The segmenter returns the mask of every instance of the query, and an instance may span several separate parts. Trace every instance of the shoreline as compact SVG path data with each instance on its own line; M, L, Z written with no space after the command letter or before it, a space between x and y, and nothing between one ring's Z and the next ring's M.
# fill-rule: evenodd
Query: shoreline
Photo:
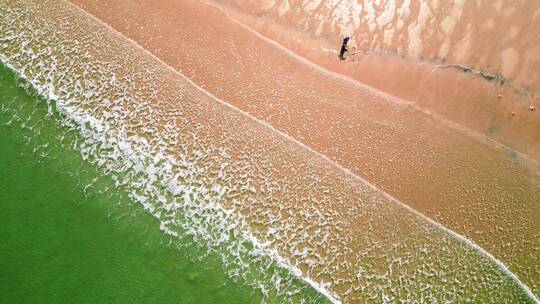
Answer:
M80 0L71 2L82 4L84 8L164 61L187 76L195 83L211 93L307 145L420 212L477 243L506 264L520 277L529 272L528 266L539 257L531 242L537 229L533 221L540 212L536 204L540 187L537 174L506 152L489 148L483 143L468 138L416 113L406 106L398 105L388 95L362 85L344 82L337 76L329 77L318 72L316 67L302 65L285 53L226 20L217 8L203 8L204 4L197 2L182 3L196 14L192 16L180 4L169 2L156 5L142 3L126 8L120 1L114 4L92 3ZM509 247L500 247L501 243L521 247L528 244L523 252L516 253ZM214 22L220 22L219 30L209 29ZM196 22L202 15L205 19L203 25ZM539 268L533 276L540 277ZM530 277L529 283L539 281ZM515 263L515 257L524 262ZM493 230L500 226L503 230ZM183 37L181 42L176 37Z
M257 136L269 137L267 139L272 141L267 142L264 140L265 138L260 139L252 138L255 140L254 143L258 143L263 149L264 152L266 147L265 148L265 144L268 145L269 143L273 143L275 141L284 142L280 145L275 146L277 150L276 151L282 151L278 155L282 155L284 151L279 150L285 147L289 147L290 145L289 139L286 144L284 140L278 138L277 140L272 139L276 136L269 134L274 132L276 131L268 132L270 131L266 132L262 132L262 134L257 134ZM257 133L255 129L259 130L260 124L256 124L250 121L245 121L244 123L244 119L240 119L240 125L244 125L249 128L246 129L240 126L236 126L230 125L231 128L226 128L226 131L230 132L234 132L233 133L238 131L243 130L242 132L247 132L247 137L248 139L256 135L251 135L250 127L254 128L253 133ZM295 168L283 168L281 169L288 173L285 175L293 177L296 175L300 175L303 176L306 174L310 173L310 170L314 170L315 170L316 174L317 175L321 174L322 177L325 174L319 173L320 168L318 168L318 166L311 165L311 162L320 162L317 157L310 156L310 162L308 162L309 166L307 168L308 170L301 170L295 174L294 173L293 171L289 172L291 170ZM206 95L211 97L214 96L211 92L209 92L205 89L202 88L202 85L200 85L195 82L191 79L187 78L185 74L183 73L179 73L177 69L172 68L169 64L165 63L166 67L172 69L168 72L175 74L176 75L181 74L185 81L186 81L193 84L195 88L199 88L199 93L198 93L193 96L198 96L201 94ZM337 211L341 210L339 208L344 208L340 206L332 207L336 204L329 201L325 201L329 204L328 205L324 204L321 206L324 206L322 210L327 210L331 212L332 208L337 208L333 211ZM166 107L165 108L161 108L155 105L149 104L147 106L156 111L162 113L160 112L168 113L166 112L169 108L173 105L166 105ZM141 47L141 50L151 55L151 57L159 62L163 62L148 50L137 43L136 44L136 45ZM326 169L326 174L328 174L328 172L333 172L333 166L330 166L324 162L322 162L323 167ZM249 152L249 148L245 153L243 149L238 151L231 150L233 155L232 154L233 159L235 154L239 154L239 156L242 156L243 154ZM311 148L308 148L308 151L314 151L310 153L315 153L315 155L323 156L323 159L328 156L322 154L315 149L311 150ZM227 108L231 107L235 109L239 109L237 107L228 103L224 103L220 106ZM357 185L357 183L353 183L356 187L360 188L360 189L365 187L366 185L364 184L371 185L370 183L361 183ZM244 137L237 139L241 146L242 146L246 145ZM300 144L301 147L306 145L305 144L305 143L296 139L293 138L293 142ZM268 158L268 160L271 164L276 164L278 160L274 160L274 157ZM282 131L278 129L278 134L281 134L286 135L285 138L288 138L287 133ZM220 122L215 126L221 126L222 123L220 119L216 120L211 120L214 122ZM294 155L298 153L294 152L299 148L294 148L290 148L293 156ZM131 38L127 37L119 32L118 32L120 36L118 36L123 38L121 39L129 39ZM301 185L301 183L299 184L298 185L299 181L294 181L294 177L292 184L297 186ZM231 118L226 115L220 118L223 119L227 121ZM410 236L414 236L414 233L418 233L422 231L422 229L419 229L419 231L411 231L412 235ZM353 186L350 190L354 192L354 193L359 190ZM272 130L275 128L269 124L265 125L267 126ZM168 83L169 82L165 79L164 79L164 83L160 84L160 86ZM279 178L279 175L275 177L271 176L268 178L274 179ZM373 223L379 225L384 224L381 222L375 222ZM362 236L360 235L353 235L352 237L356 238ZM203 98L199 101L206 103L205 99ZM234 122L234 119L233 121L225 123L225 127L228 123L229 124ZM242 113L247 113L241 109L240 109L238 110ZM305 153L301 152L303 153L298 152L299 156L300 155L304 155ZM336 196L336 198L339 197L343 197L347 198L346 194L345 196ZM336 172L337 176L342 176L343 171L342 173L337 174ZM285 155L283 159L288 159L290 158L286 156ZM284 195L289 195L289 193L285 191ZM376 195L385 195L385 193L380 193ZM279 206L280 208L285 205L284 204L280 204ZM338 227L337 222L333 221L336 226L337 227ZM336 230L336 235L340 235L343 233L337 233L337 231ZM212 107L210 112L214 111L214 107ZM341 193L341 190L331 190L333 191L337 191ZM189 91L193 90L189 88L185 88ZM111 25L105 24L103 25L105 26L109 26ZM218 95L218 100L222 100ZM402 109L397 109L397 111L400 111L404 109ZM244 214L251 214L251 212L248 212ZM372 190L368 191L369 193L373 192ZM249 209L245 211L254 211ZM392 212L386 211L390 213L389 214L389 215L393 213ZM426 228L424 228L430 231L432 231L430 229ZM298 215L292 214L292 215L296 216L300 216ZM377 216L377 214L373 214L373 216ZM134 104L130 105L133 106L137 106ZM287 184L282 185L287 187ZM373 199L370 196L369 200ZM282 172L279 170L277 170L277 172ZM264 175L260 175L261 177L266 175L262 174ZM196 111L199 111L198 107ZM205 116L201 116L202 119ZM391 123L391 121L389 122L385 122L387 123ZM180 130L184 130L181 127ZM266 136L265 133L269 133ZM272 151L268 151L269 154ZM266 164L263 161L262 164ZM361 181L362 181L361 177L359 177ZM341 181L341 178L337 179ZM294 192L290 193L294 195ZM348 217L344 217L345 220ZM404 232L405 234L406 230L404 226L405 231ZM261 199L265 196L262 197L258 199ZM264 191L260 193L265 193ZM288 245L284 247L287 248ZM164 78L166 75L163 75ZM180 108L182 107L184 106L180 106ZM361 230L357 230L358 232ZM333 161L329 162L332 163ZM280 167L275 168L276 169ZM284 197L287 198L287 196ZM345 203L347 203L346 200ZM299 220L301 220L300 217ZM283 203L285 202L284 200Z
M0 284L0 299L5 303L33 302L40 303L69 303L75 301L81 304L104 303L123 303L146 299L161 303L177 302L180 298L184 304L230 304L260 302L263 296L240 282L231 283L216 256L201 260L202 254L194 244L165 235L159 229L159 222L130 200L123 187L118 187L94 165L81 159L80 151L75 146L78 131L64 129L56 112L48 110L46 102L31 85L0 61L0 183L1 211L3 218L0 263L3 282L16 282L15 286L7 283Z

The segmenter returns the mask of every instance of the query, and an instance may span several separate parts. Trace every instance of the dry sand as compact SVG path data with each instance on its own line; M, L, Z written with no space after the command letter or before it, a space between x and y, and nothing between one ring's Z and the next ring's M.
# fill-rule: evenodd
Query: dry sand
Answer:
M232 0L213 0L213 2L227 8L259 17L253 24L262 28L265 23L268 28L274 23L296 31L296 35L303 32L321 40L334 43L343 35L349 35L361 50L370 52L377 51L397 53L416 59L422 58L460 64L485 71L491 74L499 74L519 86L536 93L540 93L540 73L538 69L540 62L539 26L540 20L540 2L532 0L513 1L509 0L486 1L478 0L438 1L415 0L345 1L338 2L325 0L305 1L274 0L266 1Z
M213 0L215 2L262 18L257 23L264 23L264 19L331 41L343 35L350 35L361 50L369 51L374 50L396 52L415 58L422 58L457 63L483 70L492 74L499 73L522 87L526 87L537 93L540 91L540 74L537 68L540 58L540 51L538 22L540 22L540 4L533 0L514 1L510 0L484 1L480 0L438 1L417 0L341 1L318 0L310 1L279 0L261 1L238 0Z

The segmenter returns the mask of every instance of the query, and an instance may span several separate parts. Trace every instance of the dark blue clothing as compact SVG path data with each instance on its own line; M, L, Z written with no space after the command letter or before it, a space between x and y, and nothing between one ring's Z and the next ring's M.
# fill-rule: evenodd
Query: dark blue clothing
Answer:
M340 51L339 58L342 60L346 59L343 57L345 52L347 51L347 44L350 38L349 37L345 37L343 40L343 43Z

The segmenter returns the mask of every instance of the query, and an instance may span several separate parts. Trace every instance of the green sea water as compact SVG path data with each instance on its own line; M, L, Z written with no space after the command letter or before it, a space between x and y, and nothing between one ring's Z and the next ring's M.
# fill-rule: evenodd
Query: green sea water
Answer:
M159 223L152 217L137 210L139 206L131 206L126 195L121 190L112 188L110 181L103 177L85 192L83 187L90 183L99 173L83 162L79 154L67 143L77 139L73 134L65 134L53 116L43 120L47 113L46 104L19 87L13 74L4 67L0 67L0 104L4 110L0 115L0 213L2 218L0 230L0 303L134 303L225 303L258 302L261 297L252 289L227 279L217 260L194 261L193 255L185 254L189 248L177 249L169 245L170 239L159 230Z
M0 212L2 220L0 226L0 303L259 303L263 299L261 292L240 281L230 280L217 257L210 255L200 258L200 248L188 242L182 243L160 232L158 220L143 212L143 208L131 202L127 194L120 188L115 188L110 178L100 175L97 169L83 161L75 143L80 139L74 130L67 130L54 110L48 109L47 103L35 94L30 86L16 77L9 69L0 65ZM317 292L307 287L304 293L296 296L294 302L326 302ZM266 302L283 302L270 296Z

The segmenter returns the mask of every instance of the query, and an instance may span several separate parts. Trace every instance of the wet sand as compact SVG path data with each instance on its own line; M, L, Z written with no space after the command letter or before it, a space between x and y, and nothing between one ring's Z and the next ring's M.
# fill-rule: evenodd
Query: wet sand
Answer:
M164 1L159 3L122 1L115 2L74 0L73 2L132 39L214 95L265 121L323 154L402 201L451 229L463 234L503 261L524 282L536 292L540 291L540 250L539 224L536 219L540 216L540 185L536 165L527 162L511 151L494 148L455 129L399 100L333 74L329 74L295 57L233 22L217 9L192 1Z
M347 35L351 37L360 50L368 52L379 51L395 53L412 58L459 64L487 72L494 75L498 74L516 85L538 94L540 90L540 75L537 68L540 61L540 46L538 42L540 31L537 25L540 20L540 4L533 0L526 0L517 2L509 0L486 1L463 0L447 2L419 0L397 0L332 2L327 0L305 1L272 0L255 2L247 0L208 0L225 7L259 18L251 22L260 28L277 24L296 31L296 34L305 33L313 38L326 41L333 49L341 36Z
M383 91L405 99L445 118L540 161L540 112L535 110L540 107L537 67L539 63L540 51L537 41L540 36L540 30L528 21L540 18L540 6L537 1L523 1L519 3L465 1L453 3L438 3L420 0L395 2L383 1L376 5L369 1L357 6L341 3L331 6L327 1L320 1L318 7L308 3L295 3L279 17L278 5L265 9L261 9L261 3L248 5L241 0L206 0L225 10L229 16L251 27L304 57L330 70L346 75ZM340 45L339 36L352 35L352 45L356 45L358 49L355 62L335 64L336 48ZM321 33L317 30L320 23L309 21L314 19L325 21ZM444 54L439 54L439 49L445 49ZM358 24L350 20L359 18ZM385 37L394 37L385 42Z

